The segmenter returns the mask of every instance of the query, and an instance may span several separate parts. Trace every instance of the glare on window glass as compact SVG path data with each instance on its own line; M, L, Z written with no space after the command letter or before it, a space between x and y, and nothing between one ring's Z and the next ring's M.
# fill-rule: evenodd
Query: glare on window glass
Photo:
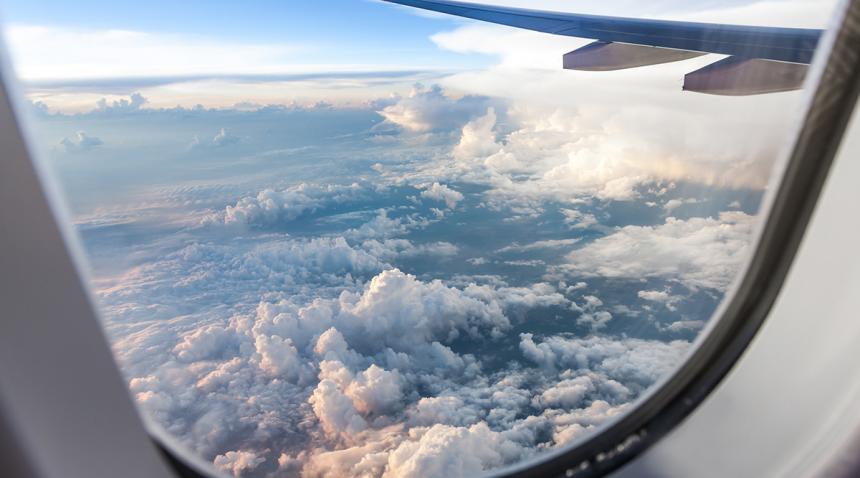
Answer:
M338 0L322 2L148 2L140 4L14 0L5 3L5 36L26 91L37 145L60 182L86 252L106 331L135 401L147 417L217 469L242 477L468 477L522 462L585 438L632 407L633 402L680 363L747 260L760 205L779 151L785 147L803 91L737 97L683 92L684 76L725 58L715 54L673 56L668 63L614 71L563 70L564 55L593 41L538 33L377 2ZM508 1L495 5L640 18L823 29L830 1Z

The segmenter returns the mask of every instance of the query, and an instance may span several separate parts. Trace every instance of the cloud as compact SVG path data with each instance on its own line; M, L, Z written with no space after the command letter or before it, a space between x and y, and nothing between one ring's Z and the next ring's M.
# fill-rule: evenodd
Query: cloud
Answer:
M770 167L791 127L791 112L800 100L800 94L768 95L747 99L742 103L683 93L677 86L678 78L715 60L709 57L665 65L599 74L599 82L593 72L562 71L558 65L562 55L587 41L469 22L452 31L434 35L433 40L443 49L465 54L479 53L500 56L500 63L490 68L454 74L439 82L446 90L484 95L502 99L464 124L457 143L451 150L451 164L434 164L435 180L457 179L491 186L494 196L512 201L545 200L569 201L574 198L591 197L607 201L631 201L641 199L641 189L648 183L681 181L710 186L763 190L770 178ZM636 6L633 11L650 10L691 15L692 8L673 2L662 2L658 5ZM801 2L756 2L757 8L765 7L807 10ZM589 3L575 7L605 9L605 4ZM583 229L596 218L583 217ZM710 13L727 5L710 4ZM720 131L720 141L715 140L714 131ZM669 212L677 204L669 203Z
M467 406L464 400L456 396L441 396L437 397L422 397L409 411L408 417L409 423L418 426L431 426L435 424L464 425L478 422L480 418L480 411L472 407Z
M287 271L295 276L301 274L327 272L336 273L351 272L355 273L377 271L380 266L379 262L374 256L352 247L341 237L322 237L306 240L286 241L261 245L244 256L242 266L244 271L240 269L236 272L258 273L264 276L275 271Z
M577 320L577 324L581 325L585 325L591 328L592 331L598 331L605 328L608 322L612 320L613 317L611 313L607 311L597 311L595 312L582 314Z
M665 210L667 214L671 214L674 210L686 204L694 204L700 201L695 198L689 198L681 199L675 198L669 200L663 205L663 209Z
M368 425L365 419L359 414L350 398L346 396L334 381L323 378L317 386L309 400L322 428L329 437L337 438L342 436L347 437L357 434L367 429Z
M708 321L702 320L682 320L680 321L676 321L672 323L664 329L671 332L698 331L704 328Z
M347 387L347 393L353 401L358 411L367 415L383 415L398 411L402 406L403 396L400 372L386 370L374 364L356 376L355 380Z
M181 342L175 346L173 351L181 361L193 362L208 359L212 359L221 358L221 354L239 344L235 341L235 336L232 332L225 328L219 326L212 325L201 327L184 336Z
M566 272L586 277L633 278L657 277L677 281L690 288L705 288L725 290L737 274L746 258L754 224L754 217L737 211L721 213L717 218L693 218L682 220L670 217L660 226L627 226L566 255L566 264L559 267Z
M388 466L384 477L397 477L422 476L430 478L462 478L479 475L484 471L513 461L521 452L516 444L504 439L502 434L492 431L483 423L467 428L436 425L420 434L420 438L404 442L389 455Z
M261 191L255 196L249 196L242 198L233 205L228 205L222 213L218 213L208 216L202 221L206 224L233 224L264 227L269 227L288 222L327 206L356 200L362 197L366 192L359 184L353 184L344 186L332 185L320 186L303 183L283 190L265 189Z
M639 298L644 300L663 304L669 311L675 311L677 303L684 299L683 297L674 295L673 296L668 289L666 290L641 290L636 294Z
M497 250L496 253L515 252L519 252L519 253L545 249L568 248L580 242L581 238L570 238L568 239L561 239L537 241L523 245L516 243L504 247Z
M215 466L218 470L230 473L236 476L241 476L246 472L254 470L266 460L262 457L258 457L255 453L247 451L231 451L222 455L218 455L213 462Z
M300 359L299 354L291 339L273 335L258 334L255 338L255 348L260 360L258 362L260 370L269 376L276 377L284 377L291 380L296 380L301 376L303 364Z
M594 333L605 328L608 323L613 319L612 313L601 309L604 305L603 301L594 295L586 295L581 298L582 302L578 307L582 314L577 320L577 324L589 326Z
M385 239L406 234L409 230L423 228L430 224L431 221L416 214L411 214L406 216L394 217L389 217L389 212L384 209L379 209L376 216L360 226L349 230L345 232L345 236L355 240L370 239Z
M95 110L92 113L126 114L132 112L139 111L149 100L138 92L136 92L131 94L128 98L120 98L113 100L109 100L105 98L101 98L97 101Z
M199 136L195 136L188 148L192 150L209 149L215 149L222 148L240 143L242 138L229 132L225 128L221 128L217 134L210 140L200 140Z
M560 68L560 60L564 53L575 49L575 45L587 43L586 40L560 37L483 23L470 22L456 29L431 35L431 39L439 48L459 53L477 53L499 57L501 67L508 68L516 67L554 69Z
M340 426L327 429L338 438L354 444L336 451L313 453L303 466L303 476L362 475L383 477L428 476L471 476L519 460L528 455L540 435L550 435L554 443L563 444L578 437L624 410L628 400L654 377L665 372L660 367L672 367L679 354L685 350L686 342L667 344L645 341L622 343L616 340L592 338L587 340L550 337L542 344L535 344L531 337L523 336L523 347L528 358L528 344L557 353L569 351L580 360L587 358L597 371L592 371L584 364L582 369L569 369L559 375L560 380L549 380L534 391L522 395L525 375L514 372L488 388L463 386L452 395L422 398L406 410L412 427L404 431L401 424L370 424L344 392L354 385L353 376L340 365L323 364L322 380L311 398L316 408L324 396L329 401L326 410L316 410L326 420L341 420ZM483 412L469 403L482 394L493 397L493 403L504 408L493 408L487 416L500 418L521 408L536 407L537 412L525 418L511 421L504 432L496 430L480 418ZM626 376L634 378L629 388L613 377ZM641 361L627 362L623 354L637 353ZM399 397L399 390L392 389L378 395L385 397ZM386 376L380 368L375 374ZM554 362L566 365L561 359Z
M235 73L284 71L289 58L298 50L296 45L231 42L176 34L121 30L76 29L63 27L19 24L7 26L6 35L13 50L17 72L26 79L141 77L199 74Z
M101 292L105 309L118 322L160 319L168 320L178 315L190 314L211 308L213 303L223 304L225 300L237 303L258 303L262 295L273 288L290 290L296 298L318 297L326 291L336 289L335 296L344 288L354 288L354 277L368 278L380 272L384 264L378 258L359 248L353 248L343 237L317 237L309 239L292 239L282 235L272 240L237 250L229 245L192 243L126 272L118 278L120 286L113 282ZM207 350L206 346L196 341L213 338L207 333L199 336L189 335L188 351ZM148 363L149 359L141 356L133 359ZM196 323L195 328L202 328L205 323ZM129 344L129 351L137 348Z
M117 248L125 264L102 275L97 285L117 354L138 403L171 433L226 470L256 478L272 473L294 476L469 476L512 463L577 439L616 415L681 361L690 343L635 338L652 332L623 327L631 309L644 301L667 304L657 327L661 337L688 337L705 322L674 312L676 288L710 289L703 294L715 298L740 267L754 218L738 212L688 219L662 218L657 208L630 220L644 197L662 205L674 180L685 197L710 194L701 184L725 184L738 149L710 164L709 151L691 155L705 140L683 128L661 137L653 149L640 138L661 132L654 109L584 111L566 104L546 108L434 88L373 105L392 114L386 127L399 124L383 152L374 141L367 151L353 148L374 112L362 110L360 132L348 131L350 150L321 166L317 183L290 184L292 169L249 169L246 176L210 186L179 185L168 193L175 215L187 215L171 234ZM477 231L488 225L538 231L532 239L501 235L485 245L461 239L450 231L464 228L465 215ZM179 113L211 125L231 124L203 109ZM327 129L314 150L342 145ZM509 256L492 260L464 260L492 250ZM165 114L137 105L137 117ZM128 212L129 229L148 225ZM226 129L210 142L231 141ZM257 110L241 118L263 118Z
M541 394L534 399L536 405L541 407L560 408L577 408L589 393L593 392L595 387L590 377L586 376L580 376L573 379L560 382L547 389Z
M537 259L532 259L530 260L516 260L504 261L504 264L513 266L530 267L538 267L546 265L545 261Z
M600 202L641 200L650 190L681 182L707 187L763 190L770 177L770 167L787 124L777 124L785 119L790 102L756 98L750 101L762 102L752 114L747 111L723 111L724 103L713 103L694 108L649 97L643 98L634 106L590 96L581 98L580 104L564 105L498 92L500 96L512 99L497 104L461 127L458 143L451 148L449 157L409 171L386 168L384 176L419 183L467 182L489 187L483 194L485 204L498 209L504 208L540 211L548 201L577 205L596 200ZM599 223L594 213L567 206L560 209L572 229L587 229ZM717 129L734 139L716 145L712 133ZM457 84L455 88L479 92L478 86ZM724 119L743 117L742 125L735 121L723 124ZM486 72L484 81L495 85L493 76ZM505 113L505 124L501 127L496 116ZM750 136L749 131L757 128L764 134ZM668 204L670 210L677 206L680 199ZM566 93L558 92L554 97L564 97ZM684 131L680 134L666 134L670 131ZM523 77L516 85L529 82Z
M667 343L637 339L618 339L596 336L581 338L554 336L549 337L540 342L535 342L533 334L521 334L520 349L526 358L543 367L558 369L584 370L605 375L618 382L622 383L634 393L643 389L666 375L677 365L689 346L689 342L677 341Z
M340 362L327 360L320 363L319 383L309 400L318 419L329 436L343 439L352 443L358 434L368 428L370 419L396 413L402 408L404 398L402 390L403 380L398 371L390 371L373 364L360 373L354 374Z
M438 201L444 202L449 209L453 209L456 208L457 204L464 199L463 194L445 185L436 182L426 187L421 193L421 197Z
M70 138L64 138L59 142L67 153L78 153L90 151L104 144L104 143L100 138L89 135L82 131L78 131L74 137Z
M128 353L146 353L151 361L136 361L131 387L141 406L225 471L255 477L268 461L307 477L335 473L390 477L445 474L463 477L518 461L540 447L551 446L574 433L585 433L645 386L654 375L638 376L622 364L636 346L645 354L656 345L648 341L621 347L613 339L581 343L577 356L594 356L595 371L570 369L555 338L534 345L558 354L553 368L487 370L472 356L454 351L450 344L463 336L478 344L503 338L520 311L571 304L550 284L516 287L469 284L462 288L448 287L440 281L423 282L398 270L385 270L351 292L342 285L331 299L319 297L324 287L305 299L293 294L261 301L250 316L240 312L220 324L197 325L194 320L188 333L166 338L182 321L163 321L119 345ZM306 240L280 239L228 258L224 249L193 246L146 269L146 281L123 283L121 295L104 295L103 300L131 307L137 286L152 295L152 285L170 277L183 278L185 290L170 291L178 297L197 296L229 276L233 294L241 294L238 283L284 284L303 276L299 290L328 271L361 270L363 256L339 238ZM159 359L148 338L172 344ZM650 362L654 368L672 357L657 357ZM621 384L627 374L636 379L634 384ZM603 409L594 400L610 400Z
M494 108L489 108L485 115L471 121L463 127L461 136L459 142L453 151L453 155L456 159L467 161L476 158L481 158L490 156L501 149L501 145L496 140L496 133L494 129L497 121L496 113Z
M335 328L331 327L320 335L315 344L313 350L315 356L329 362L334 365L338 362L351 366L356 367L362 362L363 358L361 355L350 349L343 335Z
M365 346L384 344L401 351L410 350L414 345L433 341L450 342L462 334L477 335L482 328L492 335L499 334L511 326L499 301L496 297L488 298L483 289L479 291L468 288L462 291L447 287L440 281L425 283L419 282L415 277L396 270L388 270L378 275L368 284L362 295L343 295L339 301L341 330L356 343Z
M209 227L193 226L185 232L199 241L158 256L110 283L99 295L119 337L116 347L130 377L135 400L159 422L209 460L250 477L264 476L278 465L278 473L306 476L361 475L380 477L445 474L467 476L507 465L582 436L620 412L680 360L688 344L603 335L614 316L595 290L583 295L588 285L580 281L529 282L503 276L462 277L434 281L432 273L411 274L394 267L401 258L456 257L466 246L422 236L396 237L422 228L436 227L414 210L423 206L406 200L377 211L362 204L380 204L365 186L297 186L246 196L218 213ZM538 314L590 327L592 336L517 334ZM567 238L508 245L504 252L520 254L591 246L603 239ZM325 235L306 237L297 229L294 236L258 228L292 224L320 212ZM234 208L233 223L253 226L224 242L222 224ZM252 452L247 468L235 453ZM340 214L334 218L325 216L330 207ZM347 203L361 213L343 212Z
M584 289L588 287L588 283L580 281L575 284L570 286L565 287L566 292L570 293L575 291Z
M493 103L491 99L481 96L465 96L455 99L445 95L441 87L433 85L429 89L417 84L408 97L402 98L396 103L386 107L379 112L387 121L414 133L422 133L458 129L471 120L480 115L484 114Z
M560 211L564 216L564 222L569 225L572 229L586 229L596 225L599 223L597 219L593 214L583 213L577 210L571 209L560 209Z
M560 445L569 443L586 435L597 426L622 413L629 408L626 404L614 406L604 400L595 400L588 407L567 412L554 411L547 413L548 419L552 424L552 436L554 441Z
M423 256L434 256L438 258L450 257L458 254L460 250L457 246L449 242L442 241L430 243L416 244L411 241L404 239L385 239L381 241L374 239L363 241L360 247L373 255L383 260L390 261L394 261L400 258L411 258Z

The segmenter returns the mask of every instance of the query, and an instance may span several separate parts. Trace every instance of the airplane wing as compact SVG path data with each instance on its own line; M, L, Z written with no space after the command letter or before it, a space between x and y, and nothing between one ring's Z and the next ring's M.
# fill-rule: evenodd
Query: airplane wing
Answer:
M823 30L809 29L748 26L627 18L553 12L443 0L383 0L392 3L550 34L591 39L595 42L566 54L563 59L563 68L573 70L608 71L684 60L710 53L721 54L727 57L685 76L684 90L721 95L748 95L793 90L801 87L814 52Z

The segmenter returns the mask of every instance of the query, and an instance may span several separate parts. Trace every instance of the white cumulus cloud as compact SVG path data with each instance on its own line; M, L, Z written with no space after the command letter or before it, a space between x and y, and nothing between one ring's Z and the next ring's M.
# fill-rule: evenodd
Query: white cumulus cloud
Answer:
M78 153L90 151L105 143L98 137L88 135L85 131L80 131L70 138L68 137L61 139L60 144L67 153Z
M436 182L426 187L421 193L421 197L437 201L444 202L449 209L453 209L456 208L457 204L464 199L463 194L445 185Z
M618 278L659 277L677 281L691 288L708 288L725 290L735 277L747 255L755 217L739 212L723 212L716 218L693 218L686 220L668 218L664 224L656 226L626 226L579 249L568 254L562 269L579 275Z

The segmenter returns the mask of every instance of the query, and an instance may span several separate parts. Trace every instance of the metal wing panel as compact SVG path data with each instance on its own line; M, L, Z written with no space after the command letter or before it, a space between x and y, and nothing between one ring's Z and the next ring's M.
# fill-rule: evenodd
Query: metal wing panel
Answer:
M563 68L568 70L591 71L609 71L640 67L685 60L707 54L706 53L621 43L610 43L597 41L564 55L563 60Z
M593 39L605 42L614 42L738 56L746 58L758 58L798 63L809 63L822 34L822 30L810 29L746 26L626 18L540 11L520 8L502 7L446 0L384 0L388 2L494 23L552 34Z
M763 94L795 90L802 87L808 70L808 65L759 59L747 59L735 57L729 57L690 73L685 76L683 88L685 91L728 96L739 96Z

